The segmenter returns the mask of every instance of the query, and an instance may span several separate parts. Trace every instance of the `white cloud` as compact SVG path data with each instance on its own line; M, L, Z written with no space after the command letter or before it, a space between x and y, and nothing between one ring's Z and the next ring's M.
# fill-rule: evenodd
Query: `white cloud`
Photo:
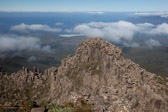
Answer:
M40 39L33 37L15 36L17 35L0 35L0 57L4 57L10 54L12 54L12 56L16 56L14 55L19 54L23 51L28 50L30 51L35 50L46 52L50 52L51 50L49 46L47 46L41 47L40 40Z
M30 56L32 57L29 57L27 61L29 62L33 62L37 61L37 58L34 56Z
M36 38L30 37L23 37L9 36L1 35L0 38L0 52L11 51L16 51L14 50L21 51L26 49L33 50L31 49L36 49L40 47L39 44L40 44L40 40Z
M57 23L54 25L60 26L64 24L65 23Z
M133 24L129 22L121 21L119 22L106 23L102 22L93 22L85 24L83 24L79 25L74 28L74 32L77 33L83 34L89 37L100 37L111 40L114 42L120 42L121 40L122 39L131 40L133 37L135 29L136 31L137 29L134 24Z
M151 35L160 34L168 35L168 24L167 23L163 23L159 25L151 30L149 30L151 31L147 33L150 33Z
M152 39L145 41L146 46L148 46L150 48L157 47L161 46L160 42L156 40Z
M166 18L168 17L168 12L166 11L162 12L144 12L136 13L133 15L144 16L158 16Z
M67 38L80 36L85 36L81 34L64 34L62 35L58 35L61 37L66 37Z
M72 32L76 33L83 34L88 37L101 37L105 39L110 40L117 43L121 43L123 40L130 41L133 39L135 34L138 33L142 33L151 35L155 35L164 34L168 35L168 24L166 23L164 23L160 25L154 25L150 23L136 24L131 23L131 22L124 21L121 21L117 22L111 22L107 23L101 22L92 22L78 25L74 28Z
M87 12L90 14L104 14L104 12L100 11L95 11L91 12Z
M59 28L52 28L47 25L35 24L29 25L22 23L20 25L12 26L11 29L12 30L24 32L31 31L44 31L55 32L59 32L63 31Z
M111 40L114 42L121 42L122 39L128 40L132 40L134 33L138 31L141 28L139 27L138 27L132 23L124 21L121 21L117 22L106 23L102 22L93 22L85 24L83 24L79 25L74 28L74 32L78 33L83 34L89 37L100 37Z
M51 47L48 45L47 45L43 47L42 46L41 51L46 52L51 52Z
M156 26L150 23L145 23L141 24L133 24L136 25L137 28L139 32L145 32L150 30L156 27Z

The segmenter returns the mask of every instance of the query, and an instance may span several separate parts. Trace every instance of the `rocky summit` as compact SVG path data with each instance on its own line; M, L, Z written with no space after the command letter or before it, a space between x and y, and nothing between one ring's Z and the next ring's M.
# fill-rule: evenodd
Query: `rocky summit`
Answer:
M24 68L16 73L9 75L1 72L0 78L0 103L2 104L19 99L30 99L34 101L44 100L48 100L60 104L65 104L68 102L73 102L77 106L82 98L86 102L90 102L93 106L93 111L98 112L168 112L168 78L163 78L149 72L142 68L137 64L128 59L125 59L122 55L122 51L117 47L108 42L103 40L99 38L93 38L91 39L85 39L82 43L78 45L78 48L74 56L69 55L66 59L62 60L61 65L59 68L52 67L46 70L44 74L39 73L39 70L37 69L33 72L27 70L27 68Z

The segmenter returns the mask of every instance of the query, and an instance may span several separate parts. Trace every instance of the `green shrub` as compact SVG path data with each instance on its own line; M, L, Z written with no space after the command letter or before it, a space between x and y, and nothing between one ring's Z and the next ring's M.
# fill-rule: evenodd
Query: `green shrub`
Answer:
M55 104L56 105L53 104L51 105L49 105L49 109L48 112L74 112L72 107L65 107L61 105Z
M64 105L55 104L51 103L50 104L48 103L46 107L48 110L48 112L92 112L92 104L87 102L83 99L80 99L80 104L81 105L77 106L72 102L69 102Z

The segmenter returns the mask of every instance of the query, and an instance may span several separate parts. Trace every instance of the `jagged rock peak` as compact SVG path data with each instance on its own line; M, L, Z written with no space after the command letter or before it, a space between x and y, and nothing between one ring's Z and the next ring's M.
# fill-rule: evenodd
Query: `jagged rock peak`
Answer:
M86 39L82 41L82 43L78 45L77 54L76 52L77 56L79 54L84 50L93 51L94 54L94 50L95 48L99 50L100 52L108 54L110 56L112 55L116 57L117 58L119 58L121 56L122 52L119 48L106 41L105 41L100 38L88 38L90 39Z
M9 76L0 75L1 80L0 81L1 88L0 92L2 97L0 97L0 103L5 103L9 98L7 97L14 97L14 99L20 98L20 95L23 94L23 98L27 98L26 94L32 99L41 99L46 98L53 102L57 102L59 104L65 104L69 102L73 102L74 104L78 105L80 100L81 99L89 103L93 104L93 108L94 112L168 112L168 81L149 72L142 68L137 64L128 59L123 58L121 50L117 47L108 42L103 40L99 38L94 38L90 39L86 39L79 45L75 55L73 56L69 55L68 57L63 60L61 65L58 69L54 67L45 70L44 75L40 75L39 70L35 70L35 72L28 72L28 69L24 68L16 73Z
M73 57L70 55L66 58L63 60L61 65L64 66L68 64L68 65L77 66L82 64L98 62L102 63L104 65L106 63L108 63L117 60L123 59L122 55L122 51L117 47L108 42L103 40L100 38L91 38L81 41L83 42L79 44L76 52L74 56Z
M59 67L54 79L51 84L50 93L50 98L60 103L64 103L69 101L77 103L81 98L94 104L94 108L96 112L141 112L145 112L149 111L156 112L164 112L168 111L168 96L166 92L168 87L163 84L167 81L161 79L154 74L148 72L137 64L128 59L123 58L121 50L117 47L106 41L102 40L98 38L85 39L79 46L76 53L73 57L69 56L62 61L62 65Z

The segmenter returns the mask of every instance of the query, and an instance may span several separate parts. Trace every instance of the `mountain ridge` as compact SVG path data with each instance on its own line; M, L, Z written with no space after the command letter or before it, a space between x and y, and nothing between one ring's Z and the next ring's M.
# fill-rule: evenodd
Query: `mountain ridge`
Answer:
M52 95L57 96L58 90L62 92L59 93L65 93L70 88L78 88L73 90L72 95L69 95L70 93L67 96L62 94L62 100L60 96L57 100L59 103L59 99L64 102L64 98L74 98L74 93L78 93L76 95L77 97L72 100L76 100L83 96L88 96L83 99L93 102L97 105L96 110L108 110L110 111L115 110L115 111L122 110L127 108L130 112L133 107L137 105L141 106L133 111L140 111L139 109L146 111L151 108L151 110L156 107L147 106L151 102L146 99L150 100L158 95L158 93L154 93L159 90L151 90L153 89L147 86L154 86L156 82L154 79L156 75L148 72L144 69L140 68L139 65L134 63L130 60L123 58L121 50L117 47L99 38L95 38L93 39L87 39L82 42L78 47L77 51L74 57L69 57L62 61L62 66L58 68L58 72L56 78L61 86L63 90L61 88L60 90L56 83L52 92L52 88L50 93L54 93L54 90L57 90L57 93ZM127 102L125 106L118 106L123 99L126 100L127 98ZM136 96L143 93L143 95L138 98L134 101L131 100L134 95ZM59 82L61 76L68 76L63 81ZM75 81L70 79L73 77L73 79L77 79L78 84L74 84ZM155 99L161 98L159 101L165 100L160 96ZM66 85L62 84L62 82L66 81L67 81ZM115 105L112 107L104 104ZM165 103L163 108L167 108ZM148 95L153 93L154 96ZM150 101L154 103L158 101ZM79 82L82 84L79 87ZM163 91L163 96L166 96ZM142 99L146 100L147 101L142 101ZM151 99L147 98L151 96ZM120 105L124 105L121 102ZM76 69L71 69L74 67ZM76 77L73 76L74 73ZM163 85L158 85L161 87ZM112 109L110 110L110 108L114 108ZM118 100L114 99L117 98ZM139 102L141 101L144 103Z
M16 83L14 87L18 87L22 92L26 88L32 88L28 90L28 94L25 98L30 98L33 100L46 99L59 104L64 104L68 102L73 102L77 105L79 104L79 100L82 99L87 102L91 102L93 105L93 110L97 112L130 112L144 112L148 111L159 112L164 112L168 111L168 92L168 88L167 79L164 79L153 74L140 67L129 59L125 59L122 55L122 52L119 48L100 38L93 38L89 39L85 39L82 43L78 45L78 48L74 56L70 55L61 62L61 66L57 68L52 67L44 71L46 72L42 76L37 69L35 72L30 72L28 73L26 68L16 73L10 76L5 75L1 75L1 79L0 84L2 85L6 83L11 86ZM12 80L11 84L8 81L4 82L5 76L8 80ZM42 94L44 89L46 93L44 95ZM6 97L5 93L2 95ZM23 85L26 81L26 83L23 87Z

